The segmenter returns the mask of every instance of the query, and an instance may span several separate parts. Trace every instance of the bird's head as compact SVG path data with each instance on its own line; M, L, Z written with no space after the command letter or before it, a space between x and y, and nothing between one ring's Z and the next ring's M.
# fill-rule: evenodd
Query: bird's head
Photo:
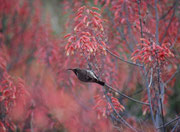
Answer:
M78 68L73 68L75 69L68 69L66 70L70 70L73 71L77 76L77 72Z

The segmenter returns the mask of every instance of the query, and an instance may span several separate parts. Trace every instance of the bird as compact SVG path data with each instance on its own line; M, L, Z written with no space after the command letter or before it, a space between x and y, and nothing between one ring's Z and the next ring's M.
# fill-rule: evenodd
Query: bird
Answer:
M98 79L98 78L94 72L90 70L86 69L75 68L73 69L66 69L69 70L73 71L79 80L83 82L93 82L98 84L102 86L105 86L105 82L102 81Z

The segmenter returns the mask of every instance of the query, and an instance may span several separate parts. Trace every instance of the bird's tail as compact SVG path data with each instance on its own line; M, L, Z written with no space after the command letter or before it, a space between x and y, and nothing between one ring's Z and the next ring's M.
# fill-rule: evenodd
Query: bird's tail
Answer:
M104 86L105 86L105 82L98 80L95 82L101 85Z

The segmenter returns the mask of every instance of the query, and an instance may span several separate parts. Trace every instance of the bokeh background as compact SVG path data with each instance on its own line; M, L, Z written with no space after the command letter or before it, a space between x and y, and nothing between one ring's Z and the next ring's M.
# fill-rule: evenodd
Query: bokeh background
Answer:
M91 67L101 79L122 92L138 100L142 100L145 91L142 74L135 66L129 65L114 58L110 55L99 54L89 58L85 55L81 55L78 51L73 55L67 56L65 47L68 41L63 37L72 31L73 25L73 18L78 8L84 5L89 7L94 6L102 8L102 18L110 20L114 16L111 2L108 6L109 1L87 0L10 0L0 0L0 131L4 132L17 131L38 132L42 131L49 132L93 132L132 131L120 123L111 116L102 115L94 108L97 103L94 96L101 93L102 89L98 84L84 83L80 82L73 73L66 70L69 68L79 67L89 69ZM168 93L167 102L165 107L166 119L167 122L176 117L180 112L180 73L178 68L180 55L180 39L178 35L174 50L176 54L177 60L169 68L170 73L167 72L165 79L170 78L173 73L177 72L172 80L168 85ZM150 132L154 130L149 113L143 114L142 106L128 100L122 97L118 97L121 104L125 107L125 111L119 113L134 127L137 127L145 131ZM109 43L109 49L115 53L126 59L131 58L131 53L121 36L118 39L115 29L113 24L110 21L104 25ZM178 2L175 14L175 23L172 22L170 29L175 32L173 35L176 37L176 32L173 25L177 24L177 29L179 29L178 23L180 19L179 11L180 7ZM164 6L159 6L159 10L163 10L168 7L172 6L174 1L163 0L159 5L164 3ZM130 46L134 48L136 44L129 35L127 41L132 44ZM137 29L133 29L133 33L138 37ZM168 126L168 129L173 128L174 124ZM121 30L127 26L124 26Z

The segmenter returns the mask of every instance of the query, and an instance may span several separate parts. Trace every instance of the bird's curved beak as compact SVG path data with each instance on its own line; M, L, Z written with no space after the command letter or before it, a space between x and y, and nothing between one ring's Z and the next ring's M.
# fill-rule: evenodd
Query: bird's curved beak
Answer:
M66 69L68 70L72 70L73 72L73 69Z

